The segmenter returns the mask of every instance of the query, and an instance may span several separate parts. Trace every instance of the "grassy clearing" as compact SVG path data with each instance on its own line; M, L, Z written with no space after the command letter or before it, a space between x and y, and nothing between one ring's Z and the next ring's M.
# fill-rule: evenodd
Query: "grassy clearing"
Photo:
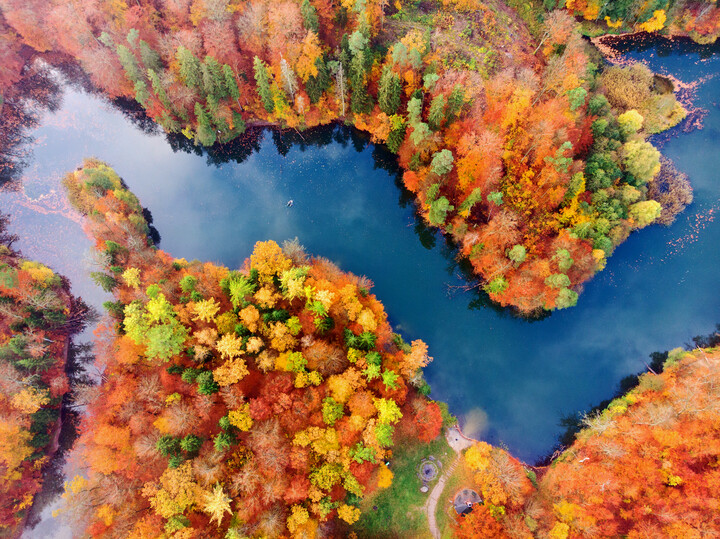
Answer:
M452 538L452 532L450 525L455 517L455 512L451 505L450 501L457 491L464 487L470 486L474 485L472 473L467 467L463 458L459 459L455 469L446 484L440 496L436 510L436 520L443 539Z
M360 538L414 537L426 537L430 534L424 509L429 493L420 493L421 481L417 475L417 469L420 462L431 455L444 464L439 474L455 459L455 453L448 445L444 436L440 435L436 440L429 444L415 444L411 446L398 445L395 449L390 469L394 472L393 483L390 487L364 499L360 505L363 514L353 528ZM428 485L432 490L433 482ZM372 510L375 505L378 510Z

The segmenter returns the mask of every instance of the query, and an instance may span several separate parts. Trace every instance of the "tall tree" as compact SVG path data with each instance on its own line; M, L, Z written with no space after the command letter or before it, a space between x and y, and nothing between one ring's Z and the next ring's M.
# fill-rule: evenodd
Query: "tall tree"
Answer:
M235 75L232 69L228 64L224 64L222 68L224 81L224 85L228 96L234 100L238 102L240 95L239 89Z
M253 65L254 69L254 75L257 85L256 89L265 109L268 113L272 113L274 110L274 102L270 86L270 77L268 69L265 63L259 58L255 56Z
M385 66L380 81L378 93L378 103L382 111L389 115L395 114L400 104L400 96L402 88L399 76L395 73L390 66Z
M196 137L196 141L202 145L208 147L213 145L216 141L216 133L211 121L210 117L201 104L196 102L195 107L195 112L198 123Z
M214 57L207 55L201 67L203 86L206 95L211 96L219 100L227 97L227 92L225 82L225 76L221 65Z
M190 50L181 45L177 49L176 57L179 63L180 75L183 82L186 86L200 90L202 87L202 72L200 62L193 54Z
M446 102L445 97L442 93L433 98L428 114L428 125L434 132L440 129L442 122L445 116L445 106Z
M134 55L125 45L118 45L116 48L116 52L128 78L134 83L136 83L142 79L142 73Z
M319 28L319 22L316 8L311 4L309 0L303 0L301 7L301 12L303 20L303 24L306 29L317 33Z
M152 69L158 73L162 68L162 61L160 56L148 43L141 39L139 46L141 59L146 69Z
M308 77L305 87L312 104L317 103L324 92L329 88L331 79L327 64L322 57L315 59L315 64L317 68L317 75Z

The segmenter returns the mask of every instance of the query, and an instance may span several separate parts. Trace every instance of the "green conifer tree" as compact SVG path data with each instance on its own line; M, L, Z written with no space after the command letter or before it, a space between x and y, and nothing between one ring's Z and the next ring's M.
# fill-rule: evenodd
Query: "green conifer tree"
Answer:
M224 85L228 96L235 101L239 100L240 94L238 85L234 73L232 69L228 64L224 64L222 68L224 81Z
M135 90L136 101L141 104L145 108L147 108L147 101L151 97L146 84L143 80L138 80L135 84L134 88Z
M169 100L164 88L158 75L157 72L152 69L148 69L147 74L148 78L151 82L152 88L158 98L166 109L172 110L172 105Z
M356 114L365 113L369 113L373 106L372 99L367 92L365 66L364 65L364 54L360 50L353 58L351 62L350 79L351 91L351 111Z
M215 143L217 139L215 130L210 117L201 104L196 102L195 105L195 113L198 125L196 136L196 143L209 147Z
M132 52L128 48L123 45L118 45L116 49L119 59L129 80L135 83L142 79L142 74L136 59Z
M221 65L213 56L206 56L201 68L202 74L203 88L206 96L212 96L219 100L225 98L227 94L225 82L225 76Z
M399 76L392 70L390 66L385 66L380 81L378 95L378 103L382 111L389 115L395 114L400 104L400 97L402 89Z
M270 77L268 69L265 63L259 58L255 56L253 65L254 69L254 74L257 85L257 91L265 109L268 113L272 113L274 110L274 102L270 86Z
M303 0L301 7L301 13L303 20L303 24L306 29L317 33L319 28L319 22L318 18L317 11L314 6L310 4L309 0Z
M329 88L331 79L327 65L323 58L316 58L315 65L318 70L317 76L310 76L305 85L306 91L312 104L317 103L322 96L323 93Z
M445 112L446 116L445 117L447 125L451 123L457 118L465 103L465 91L459 86L455 86L448 98L447 106Z
M160 55L153 49L152 49L148 43L143 40L141 40L139 44L140 52L141 59L146 69L152 69L158 73L162 68L162 63Z
M432 99L428 115L428 125L434 132L440 129L442 122L445 116L445 107L446 101L443 94L439 94Z
M177 49L176 57L179 63L180 76L184 84L189 87L197 89L202 89L202 73L199 60L193 55L191 51L181 45Z

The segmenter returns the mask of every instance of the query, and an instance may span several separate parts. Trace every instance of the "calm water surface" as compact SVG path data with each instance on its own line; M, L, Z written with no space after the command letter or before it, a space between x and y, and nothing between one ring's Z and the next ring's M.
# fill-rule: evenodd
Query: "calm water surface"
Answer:
M447 401L471 434L509 447L517 457L531 461L551 451L561 430L560 417L589 407L612 395L622 377L643 370L649 353L685 344L693 335L709 333L720 319L720 250L720 224L714 219L720 206L720 153L717 148L720 113L718 109L720 54L707 48L702 58L693 47L663 45L661 56L655 46L624 51L627 56L648 62L651 68L686 82L698 81L694 104L706 110L702 128L683 132L682 127L657 141L679 169L689 174L696 194L694 204L669 228L654 226L635 234L610 258L607 269L587 284L576 308L558 312L540 321L526 321L484 306L476 293L461 290L467 285L445 240L416 223L413 205L399 186L391 157L356 134L339 128L303 135L309 144L275 144L272 132L261 133L254 142L258 149L240 163L207 164L209 158L174 150L163 135L143 132L124 115L101 99L66 86L60 110L42 115L39 127L32 132L35 142L32 160L16 190L0 190L0 209L13 215L12 230L21 236L19 246L26 256L44 261L71 279L74 292L97 306L106 298L87 277L89 241L84 236L79 218L66 206L59 182L64 173L77 167L85 156L95 156L112 164L151 213L162 238L160 246L176 257L197 258L237 267L259 240L286 240L297 236L308 252L335 261L342 269L371 278L395 328L408 339L425 339L435 360L426 371L435 398Z

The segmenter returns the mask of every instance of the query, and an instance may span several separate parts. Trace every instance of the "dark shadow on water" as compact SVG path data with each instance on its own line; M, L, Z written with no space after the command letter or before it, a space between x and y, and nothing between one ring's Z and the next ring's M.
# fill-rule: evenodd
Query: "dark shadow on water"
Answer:
M658 57L666 57L677 54L698 54L701 59L706 59L720 53L720 42L705 45L699 44L686 37L675 37L671 39L660 37L643 32L629 37L617 36L609 36L604 39L604 43L610 46L621 54L625 54L631 52L645 52L654 50Z
M27 134L39 125L39 116L45 111L54 112L62 106L62 88L43 65L35 63L26 67L22 79L6 91L0 106L0 187L20 178L24 170L32 159L32 148L35 140Z

